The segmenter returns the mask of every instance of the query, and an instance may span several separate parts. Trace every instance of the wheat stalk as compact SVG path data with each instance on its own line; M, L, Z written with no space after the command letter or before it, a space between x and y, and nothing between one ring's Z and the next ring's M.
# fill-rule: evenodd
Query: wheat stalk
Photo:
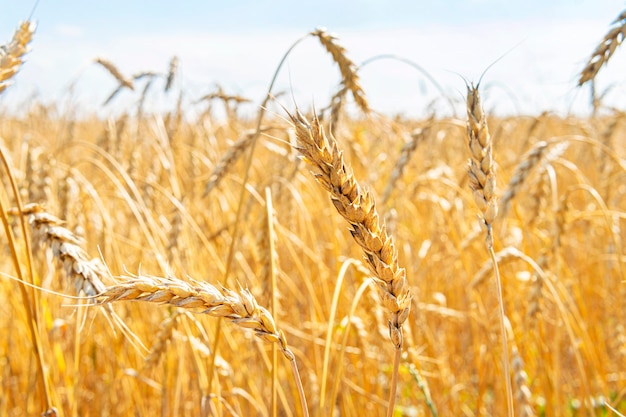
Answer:
M28 21L24 21L14 33L12 40L4 45L0 46L0 94L9 86L8 81L17 73L23 62L23 58L28 50L28 45L31 41L36 27L36 25Z
M600 69L603 65L607 64L609 60L617 48L623 41L626 35L626 9L612 22L612 25L616 25L605 35L603 39L593 52L586 65L582 71L579 78L578 85L581 86L586 82L594 80Z

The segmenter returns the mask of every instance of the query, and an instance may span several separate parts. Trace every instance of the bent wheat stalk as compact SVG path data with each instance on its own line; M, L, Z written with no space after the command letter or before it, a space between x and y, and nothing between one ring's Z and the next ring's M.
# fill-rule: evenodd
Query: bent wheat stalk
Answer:
M392 415L397 379L397 369L403 344L402 324L407 320L410 311L411 297L405 269L400 267L397 260L397 254L392 238L386 233L385 225L381 226L373 198L367 191L361 189L348 166L344 163L342 153L337 147L336 143L325 135L322 125L316 116L310 124L298 110L294 114L289 114L296 131L297 148L307 162L316 168L315 177L322 187L329 192L333 203L338 212L350 225L350 231L357 244L362 248L365 262L376 278L376 283L380 293L383 306L392 314L388 324L390 337L396 351L394 362L394 370L388 411L388 415Z

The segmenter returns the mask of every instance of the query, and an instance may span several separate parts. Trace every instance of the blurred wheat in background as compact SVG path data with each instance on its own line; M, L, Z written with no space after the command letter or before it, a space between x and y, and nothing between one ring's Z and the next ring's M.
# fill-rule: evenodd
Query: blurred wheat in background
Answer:
M75 117L35 101L25 115L0 115L2 255L0 266L0 415L5 416L482 416L614 416L626 414L626 196L626 116L621 109L580 119L553 115L493 117L482 109L478 87L470 86L467 101L444 97L460 109L467 105L467 119L434 115L418 120L377 114L359 80L359 69L335 35L318 28L296 41L285 57L305 38L315 39L337 67L340 80L330 103L290 103L270 87L262 104L219 87L198 100L206 110L195 117L188 115L189 93L179 85L179 58L173 57L163 72L149 70L128 76L106 58L94 58L93 68L119 83L102 105L113 106L120 91L137 96L137 105L109 118ZM26 20L0 50L0 95L18 74L36 27ZM624 39L625 12L619 16L580 74L579 84L591 83ZM157 87L171 95L168 112L148 112L144 105ZM242 105L257 105L256 118L239 116ZM344 104L352 99L356 112L345 111ZM225 117L215 117L215 107L225 107Z

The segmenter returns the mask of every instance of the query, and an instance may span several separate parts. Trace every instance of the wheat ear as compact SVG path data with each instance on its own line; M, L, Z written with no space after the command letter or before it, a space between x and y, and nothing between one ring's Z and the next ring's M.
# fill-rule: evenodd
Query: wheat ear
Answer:
M169 67L168 72L166 79L166 83L164 89L165 92L168 92L173 85L176 74L178 69L179 61L178 57L177 56L173 56L170 61L169 63Z
M501 200L501 215L504 216L510 208L511 202L519 192L522 186L534 168L544 162L553 160L560 156L568 147L568 143L561 143L554 147L548 152L549 147L555 143L542 141L538 143L522 157L522 161L515 169Z
M400 155L394 167L388 183L387 184L383 192L382 201L383 206L386 204L395 188L397 182L401 177L412 156L415 152L419 143L423 141L428 135L430 127L426 126L427 127L416 129L411 135L411 140L406 143L402 148ZM432 117L429 123L433 121Z
M54 257L63 265L67 279L73 283L77 294L83 293L88 296L95 296L101 293L105 288L102 279L107 273L99 258L89 259L87 252L80 247L80 239L68 229L62 226L64 222L58 218L46 212L42 206L35 203L24 205L21 212L22 215L26 215L33 231L32 239L36 246L46 246L50 248ZM16 209L10 209L9 214L16 215L21 214Z
M536 417L532 406L532 393L528 385L528 375L524 369L525 365L524 361L516 345L513 345L512 350L512 365L516 387L515 399L516 399L518 406L518 417Z
M585 83L594 79L603 65L607 64L609 60L617 48L623 41L626 36L626 9L612 22L613 28L605 35L603 39L593 52L587 64L580 74L578 85L581 86Z
M474 200L481 213L481 221L487 229L487 239L489 247L493 247L492 225L497 215L498 209L495 193L496 189L496 182L495 167L492 154L492 143L477 87L468 85L467 102L467 132L470 155L468 171L469 175L470 187L473 193Z
M392 314L388 324L390 338L395 348L395 352L389 394L387 417L393 416L403 341L402 326L409 316L411 301L411 296L404 268L400 267L397 260L397 253L392 238L387 234L385 226L381 226L373 199L367 191L361 189L348 166L344 163L342 154L335 142L327 137L319 120L315 115L310 124L297 109L295 114L289 114L295 128L297 148L307 162L314 166L317 171L314 175L323 188L330 193L331 200L339 213L350 225L350 231L354 239L363 251L366 264L375 276L377 286L381 295L382 305Z
M23 62L23 58L28 50L28 45L31 41L36 27L36 25L28 21L24 21L15 32L11 41L4 45L0 46L0 94L9 86L8 81L17 73Z
M95 62L99 64L107 70L119 83L121 87L125 87L134 90L133 81L123 76L116 66L111 62L105 59L101 58L96 58Z
M218 185L231 167L236 163L241 156L250 146L256 136L255 132L252 131L244 133L242 137L229 148L226 153L218 163L210 177L205 188L204 195L205 197Z
M346 53L346 49L337 43L337 37L327 32L325 28L318 28L310 34L317 37L321 43L339 67L342 78L342 83L346 88L350 90L356 103L361 109L365 113L369 112L369 105L366 98L365 93L361 86L357 72L357 68L353 61L348 58Z
M237 292L224 287L218 288L208 283L195 281L191 283L172 277L163 278L145 275L133 277L122 277L126 280L114 286L108 287L97 296L98 303L105 304L120 301L140 301L165 304L214 316L227 318L237 326L254 330L256 335L267 342L278 343L285 357L290 360L294 359L293 353L289 350L284 334L277 329L273 318L267 309L258 305L254 297L247 289L240 288Z
M402 346L402 325L409 316L411 298L405 270L398 265L397 254L392 238L387 234L385 226L380 224L374 201L370 194L360 188L348 166L344 163L342 153L337 147L336 143L326 136L318 118L314 117L310 124L297 109L295 114L289 114L295 128L298 151L304 156L305 160L316 168L315 177L325 190L329 192L333 203L340 215L351 224L350 231L354 239L362 248L367 266L377 278L376 282L381 293L383 305L392 315L389 325L390 337L396 349L400 350Z
M231 290L224 287L218 288L208 283L195 281L188 282L172 277L165 278L143 275L122 277L126 280L116 285L108 287L96 297L100 304L104 305L118 301L139 301L165 304L221 318L225 318L241 328L254 330L256 336L267 342L277 343L283 354L290 362L300 397L301 404L304 416L308 417L308 408L294 354L289 349L283 332L277 328L273 317L267 309L259 305L249 290L240 287L238 291Z
M154 341L151 347L148 355L145 359L143 367L144 370L150 369L155 367L165 352L168 344L172 338L173 333L177 323L177 319L180 314L181 313L177 312L162 321L160 325Z

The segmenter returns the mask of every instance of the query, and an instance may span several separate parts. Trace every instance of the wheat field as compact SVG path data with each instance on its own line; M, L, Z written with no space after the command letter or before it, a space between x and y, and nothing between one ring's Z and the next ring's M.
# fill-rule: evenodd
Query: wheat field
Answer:
M146 72L127 77L103 57L93 62L120 83L105 103L115 106L115 95L126 88L137 96L137 106L110 118L75 118L52 105L35 102L23 116L0 115L2 246L0 300L0 416L37 416L618 416L626 413L626 151L626 113L616 108L586 118L551 115L496 117L484 112L488 98L480 96L480 85L468 85L467 102L458 102L459 117L433 116L418 120L382 115L371 108L349 52L324 29L304 35L318 40L342 81L330 103L320 106L275 98L271 85L254 118L239 116L238 108L250 99L221 90L203 98L209 104L201 115L190 117L176 80L178 59L172 58L168 73ZM25 21L1 52L0 93L21 66L35 27ZM613 27L581 73L580 85L590 82L623 40L624 25ZM154 113L143 109L151 89L163 88L171 99L170 110ZM226 117L216 117L215 108L225 108ZM344 111L349 102L357 111Z

